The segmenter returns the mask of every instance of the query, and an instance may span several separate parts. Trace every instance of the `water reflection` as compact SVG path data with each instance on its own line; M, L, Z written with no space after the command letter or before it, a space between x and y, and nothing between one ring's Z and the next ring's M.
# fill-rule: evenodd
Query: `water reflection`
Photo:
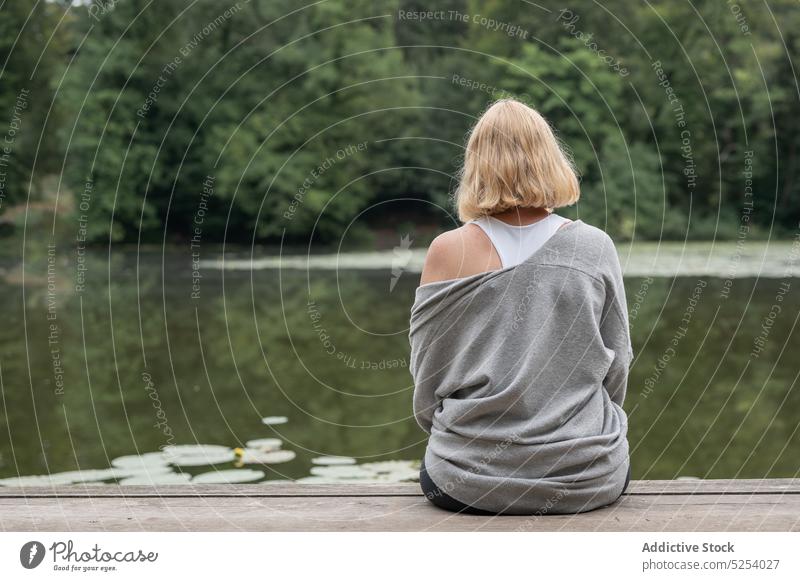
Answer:
M408 312L414 296L415 276L403 276L393 283L390 271L257 271L202 271L198 297L193 300L190 261L176 254L142 253L138 273L135 252L91 255L84 289L76 290L69 265L61 264L52 290L48 286L45 261L30 263L30 275L9 263L0 293L6 300L1 337L0 476L54 474L25 482L187 482L205 473L224 482L246 477L256 481L299 479L303 481L412 481L426 441L410 415L412 390L408 368ZM800 303L797 292L781 292L781 280L738 279L729 290L721 278L634 278L626 280L635 354L627 402L634 478L717 477L784 477L797 475L798 425L798 337L794 327ZM169 456L169 446L207 444L223 447L196 457L173 455L160 465L151 454ZM766 340L763 329L780 295L781 315L771 319ZM144 458L122 467L113 460L131 456Z

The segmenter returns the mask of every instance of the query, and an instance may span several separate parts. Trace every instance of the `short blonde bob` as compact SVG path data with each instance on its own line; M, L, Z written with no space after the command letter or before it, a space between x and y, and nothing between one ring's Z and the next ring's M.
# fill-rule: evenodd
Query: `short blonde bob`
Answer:
M470 133L455 199L460 220L464 222L486 215L495 214L516 207L535 207L551 209L567 206L578 201L580 194L577 176L571 161L560 146L547 121L534 109L514 99L502 99L492 104L480 118Z

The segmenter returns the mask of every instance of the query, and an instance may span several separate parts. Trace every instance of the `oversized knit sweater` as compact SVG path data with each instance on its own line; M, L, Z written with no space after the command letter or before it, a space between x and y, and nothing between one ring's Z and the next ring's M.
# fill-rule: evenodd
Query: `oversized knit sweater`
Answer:
M613 242L603 231L577 220L559 229L542 247L520 265L458 279L419 286L411 315L411 371L414 381L414 413L420 427L430 434L425 456L427 472L440 489L457 500L484 510L513 514L577 513L609 504L621 494L629 467L626 415L622 408L632 354L621 268Z

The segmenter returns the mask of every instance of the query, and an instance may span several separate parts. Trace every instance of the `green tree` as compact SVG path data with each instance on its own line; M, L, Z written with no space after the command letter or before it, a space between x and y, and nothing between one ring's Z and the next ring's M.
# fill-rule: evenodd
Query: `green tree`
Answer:
M41 2L32 3L24 0L8 0L0 4L0 145L0 213L9 205L28 199L31 178L37 178L58 166L58 141L48 138L48 132L60 123L60 108L53 106L54 90L66 51L67 35L64 27L57 27L64 11L61 3ZM37 180L30 191L34 200L41 195Z

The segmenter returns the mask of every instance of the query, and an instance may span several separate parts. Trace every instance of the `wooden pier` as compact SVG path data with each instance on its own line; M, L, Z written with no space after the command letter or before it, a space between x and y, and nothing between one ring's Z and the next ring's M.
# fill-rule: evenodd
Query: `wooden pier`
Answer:
M800 479L750 480L633 481L625 495L614 505L579 515L517 516L490 517L454 514L437 509L424 499L417 484L357 485L271 484L143 487L139 486L77 486L57 488L0 488L0 530L7 531L800 531Z

